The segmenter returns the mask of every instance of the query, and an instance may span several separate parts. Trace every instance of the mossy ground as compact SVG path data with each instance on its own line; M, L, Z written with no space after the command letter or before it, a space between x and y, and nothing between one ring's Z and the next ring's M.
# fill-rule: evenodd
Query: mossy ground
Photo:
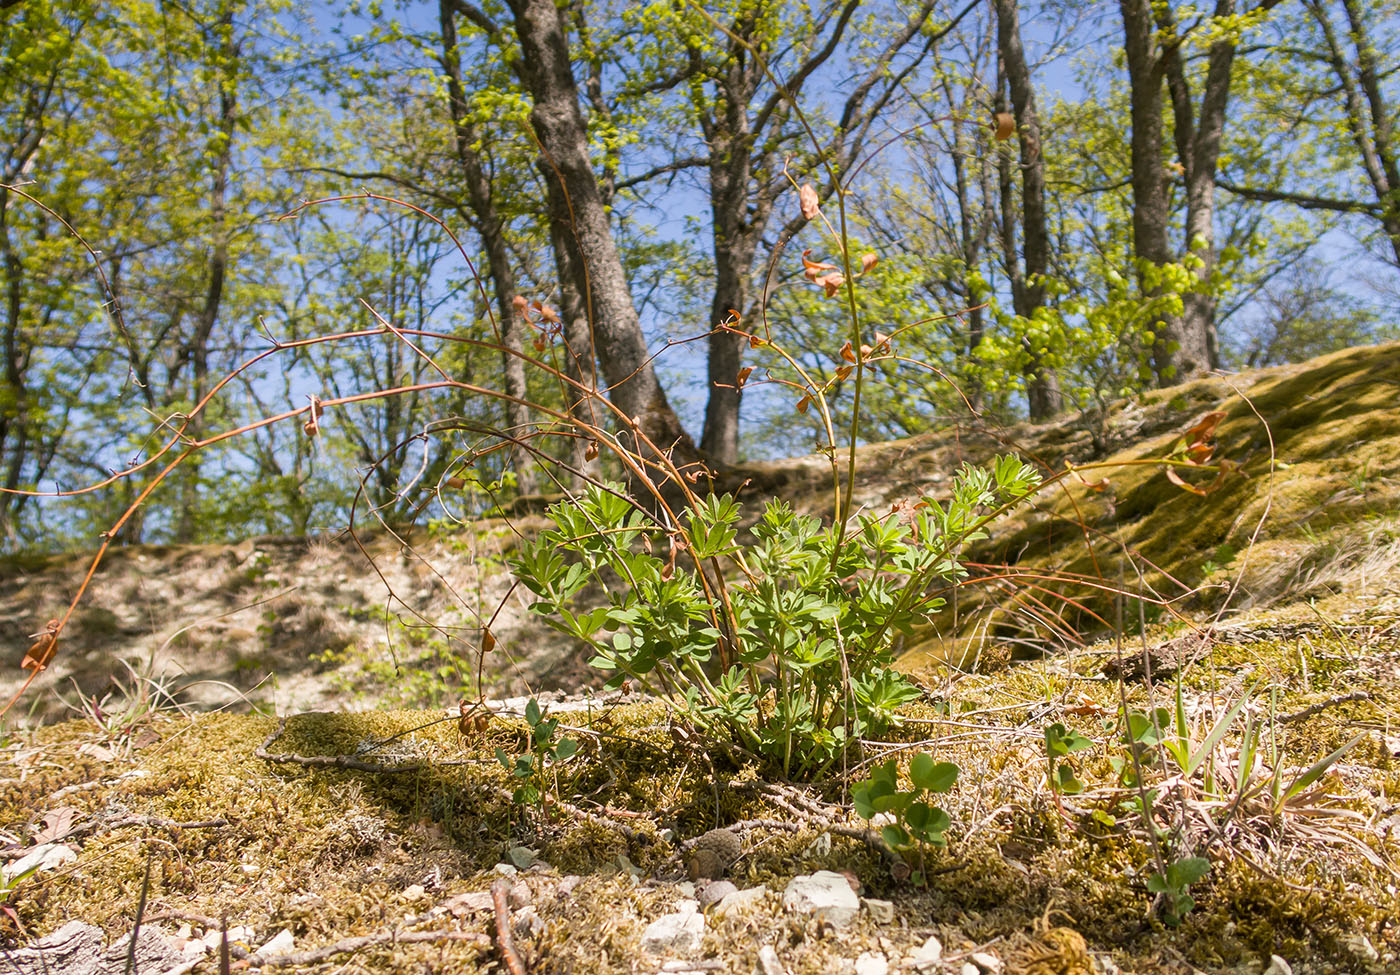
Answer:
M80 840L77 863L18 886L12 901L27 932L47 932L74 918L100 924L114 937L130 930L149 855L154 866L146 918L217 917L254 928L259 943L286 927L302 949L385 930L492 930L490 914L454 915L442 907L461 891L486 889L513 846L530 846L553 869L523 875L539 920L521 945L533 972L616 972L660 969L638 946L642 929L681 897L678 840L742 819L799 820L761 789L761 770L720 765L678 744L662 706L649 702L597 706L564 718L586 747L558 770L558 792L600 820L556 810L549 822L510 801L511 783L493 753L523 747L524 724L501 716L465 739L445 712L399 711L293 715L267 751L419 768L394 774L259 759L254 752L279 726L273 718L244 715L154 716L132 738L102 741L90 725L72 722L12 736L2 752L8 776L0 785L0 825L17 837L61 805L97 826ZM1188 715L1202 738L1219 706L1253 690L1252 712L1265 722L1343 696L1353 697L1282 725L1282 765L1300 770L1359 732L1367 735L1326 780L1332 801L1266 818L1210 810L1223 835L1202 839L1213 870L1192 892L1199 906L1175 929L1153 917L1144 881L1153 869L1149 849L1121 805L1132 798L1112 767L1120 686L1099 672L1119 651L1108 644L1063 657L1014 665L993 676L929 672L930 700L912 709L895 745L918 742L963 770L946 804L955 824L949 849L930 853L926 888L897 880L885 853L856 839L836 835L825 850L815 821L793 832L753 828L731 877L742 887L763 883L779 893L789 877L818 868L849 870L872 896L895 902L896 923L880 925L867 916L838 934L784 913L777 899L711 923L701 954L733 971L756 971L758 946L773 942L790 972L832 972L872 949L896 959L936 933L950 954L989 944L1016 968L1050 922L1079 931L1092 951L1128 972L1259 971L1272 953L1288 958L1295 972L1387 971L1400 962L1395 864L1400 861L1400 772L1393 716L1400 710L1400 659L1394 618L1348 628L1272 624L1222 640L1182 677ZM497 960L468 943L369 948L355 954L356 970L382 973L476 970ZM1058 799L1047 790L1041 730L1058 719L1097 742L1072 758L1086 791ZM108 824L135 816L225 825L192 828ZM1120 685L1134 707L1147 704L1145 687ZM838 798L839 784L813 792L826 802ZM1240 736L1233 732L1220 752L1224 763ZM1156 703L1169 704L1170 685L1156 688ZM561 875L581 876L559 897ZM345 957L314 970L338 971Z

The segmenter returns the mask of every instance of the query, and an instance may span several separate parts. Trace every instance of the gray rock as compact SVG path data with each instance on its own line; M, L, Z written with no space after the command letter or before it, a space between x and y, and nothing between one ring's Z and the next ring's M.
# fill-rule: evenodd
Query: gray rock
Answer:
M787 975L786 971L779 958L774 947L770 944L766 944L759 950L759 963L763 975Z
M648 926L642 937L642 945L645 951L657 954L672 952L683 954L698 951L705 931L705 919L703 914L698 913L698 902L691 900L682 901L677 912L662 916Z
M1271 955L1269 967L1264 971L1263 975L1293 975L1292 969L1289 963L1283 957L1276 955Z
M769 892L766 886L761 885L756 887L735 891L724 898L714 906L713 911L717 916L727 916L733 913L741 913L750 910L763 901Z
M717 880L707 884L699 890L697 897L701 910L705 910L729 896L738 892L737 886L728 880Z
M998 956L990 952L976 952L971 955L969 960L981 971L994 975L1002 970L1003 964Z
M876 923L885 924L893 923L895 918L894 905L891 901L869 898L864 898L861 902Z
M844 874L831 871L819 871L813 874L794 877L785 888L783 900L784 908L791 912L808 913L837 927L844 927L854 921L859 911L860 901Z
M876 952L867 952L862 954L856 959L854 967L855 975L887 975L889 968L888 960L883 954Z
M943 947L939 939L935 936L931 936L908 958L908 964L915 969L921 971L930 970L938 966L942 959Z

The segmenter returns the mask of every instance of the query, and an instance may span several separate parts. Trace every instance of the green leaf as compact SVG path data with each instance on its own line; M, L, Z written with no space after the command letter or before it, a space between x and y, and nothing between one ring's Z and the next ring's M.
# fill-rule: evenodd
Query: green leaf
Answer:
M956 781L959 773L958 766L950 762L935 763L931 755L922 752L915 755L911 761L910 770L911 781L916 786L929 792L944 793L950 790Z

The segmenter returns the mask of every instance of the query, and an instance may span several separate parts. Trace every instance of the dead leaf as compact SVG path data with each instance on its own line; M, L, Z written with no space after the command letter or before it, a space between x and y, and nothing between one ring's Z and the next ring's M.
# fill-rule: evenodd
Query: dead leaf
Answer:
M872 252L868 252L862 255L861 262L861 273L867 272L875 266L878 262L878 256Z
M815 219L820 214L820 205L818 196L814 188L809 184L803 184L799 190L800 207L803 217L807 220Z
M841 358L847 362L852 363L856 362L856 357L853 351L851 341L847 340L840 351ZM862 345L862 353L866 347Z
M736 378L736 388L742 389L749 377L752 373L754 368L752 365L741 369Z
M836 265L812 260L809 257L811 249L803 250L802 259L804 266L804 276L815 282L824 272L837 270Z
M89 742L82 745L77 749L78 753L95 759L102 762L110 762L116 759L116 754L110 749L95 743Z
M994 119L995 138L999 141L1005 141L1013 135L1016 129L1015 117L1010 113L1000 112L995 114Z
M1188 444L1202 443L1213 438L1216 429L1226 414L1222 411L1211 411L1185 432L1184 436Z
M845 277L840 273L834 271L813 280L815 283L823 287L825 292L825 296L829 298L835 295L845 283Z
M1173 468L1169 467L1166 470L1166 475L1168 480L1185 490L1197 495L1203 497L1208 493L1207 490L1200 488L1187 482L1180 477Z
M497 641L492 632L489 628L484 630L482 639L481 650L483 654L490 654L497 644Z
M457 476L448 477L445 483L447 487L455 490L459 490L465 487L466 483L464 478Z
M45 669L56 653L58 633L60 628L60 622L56 619L51 619L42 632L29 635L34 642L28 650L21 664L21 669L30 669L38 673Z
M811 400L810 395L803 395L796 405L796 411L799 413L805 414L809 407Z
M853 371L854 367L850 365L839 368L835 374L834 381L836 383L840 383L845 381Z
M584 455L585 461L590 462L596 460L599 455L599 445L597 441L590 440L585 448Z
M71 833L79 812L71 807L61 807L48 811L43 815L41 828L34 834L33 843L37 845L55 842Z

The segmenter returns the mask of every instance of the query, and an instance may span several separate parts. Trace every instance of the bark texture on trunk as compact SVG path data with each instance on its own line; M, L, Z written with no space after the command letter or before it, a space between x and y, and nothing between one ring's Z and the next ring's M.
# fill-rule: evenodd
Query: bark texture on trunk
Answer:
M532 97L531 121L549 177L546 181L550 222L564 229L563 246L574 259L558 270L585 300L599 365L608 383L611 400L659 449L674 449L676 460L691 461L697 453L662 389L653 370L624 269L614 241L609 215L589 157L587 137L560 12L553 0L509 0L521 48L520 73Z
M505 234L505 222L495 204L490 177L477 149L478 135L470 121L466 93L462 78L453 0L439 0L441 63L447 79L448 103L454 129L454 143L463 183L479 237L485 252L495 298L504 385L506 424L512 436L523 436L529 431L530 412L524 403L528 396L524 363L522 359L524 324L512 304L518 289ZM510 466L516 473L518 491L529 494L535 487L534 469L528 451L513 445L509 453Z
M1029 67L1022 44L1017 0L996 0L999 61L1005 76L1005 85L999 85L999 92L1009 89L1012 112L1020 139L1021 215L1024 271L1017 261L1015 251L1015 224L1010 205L1015 188L1004 174L1002 180L1003 226L1008 271L1012 285L1015 314L1029 320L1045 302L1044 280L1049 268L1050 245L1045 205L1044 161L1041 146L1041 132ZM1028 348L1033 361L1027 369L1027 391L1030 419L1037 422L1049 420L1063 409L1063 398L1057 372L1042 361L1043 350ZM1000 153L1003 167L1010 168L1009 154Z

